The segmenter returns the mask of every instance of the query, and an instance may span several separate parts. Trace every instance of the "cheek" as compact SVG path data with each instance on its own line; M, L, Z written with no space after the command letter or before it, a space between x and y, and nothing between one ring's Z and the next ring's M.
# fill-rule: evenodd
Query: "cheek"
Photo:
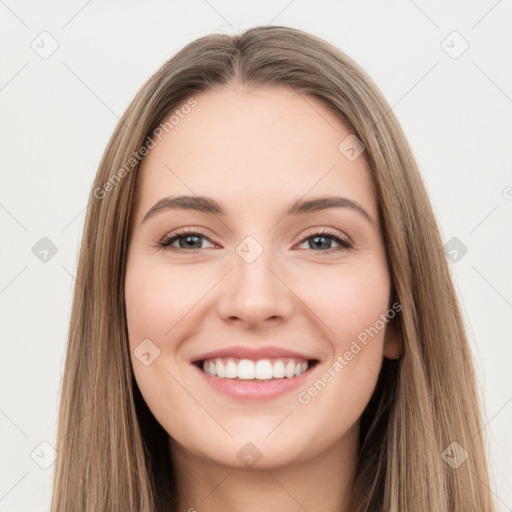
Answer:
M388 307L390 287L389 276L385 265L348 265L344 267L334 267L318 273L314 279L296 280L295 288L301 288L298 293L325 326L325 335L337 352L347 350L351 341L371 327L380 319L380 315L386 313ZM383 331L380 321L378 327Z
M131 343L136 343L139 339L148 338L163 339L168 331L182 318L190 312L193 305L198 299L198 290L201 279L197 274L191 278L187 278L187 272L177 266L173 267L162 265L145 265L141 260L140 265L134 260L132 266L127 267L126 286L125 294L128 326Z
M324 339L328 342L330 357L326 364L327 372L321 380L335 393L321 393L322 397L318 402L332 399L334 394L346 406L346 410L358 411L369 399L375 386L382 362L385 331L388 323L386 318L389 302L390 283L387 267L375 265L373 267L349 266L342 268L330 269L330 275L318 276L315 286L309 289L307 304L321 321L316 320L316 325L323 325Z
M190 314L192 304L197 302L198 293L189 286L194 281L186 278L184 269L146 261L143 256L134 255L128 263L125 284L125 299L131 362L138 387L147 405L161 425L170 433L174 435L182 430L186 431L186 427L180 426L180 422L175 418L170 422L174 411L184 409L183 394L173 376L182 381L181 377L176 374L174 360L176 352L176 345L173 339L179 339L179 332L187 322L187 314ZM144 354L150 354L145 360ZM187 403L188 408L194 405Z
M323 275L310 290L307 303L322 322L316 321L316 325L324 325L324 338L328 343L330 355L317 379L309 383L309 387L300 388L297 398L305 415L309 413L316 418L317 425L321 425L321 435L326 442L334 439L350 429L362 414L374 391L382 363L384 335L387 324L381 316L385 317L388 306L390 285L386 266L373 266L370 272L367 267L348 266L344 268L330 269L330 275ZM334 410L339 412L333 416Z

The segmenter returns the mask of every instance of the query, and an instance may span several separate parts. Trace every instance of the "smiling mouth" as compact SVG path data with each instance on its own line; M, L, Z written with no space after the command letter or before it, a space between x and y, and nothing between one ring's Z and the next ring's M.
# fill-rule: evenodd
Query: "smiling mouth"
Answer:
M230 357L222 357L196 361L193 364L198 367L201 371L209 376L233 381L262 383L266 382L284 380L289 380L308 372L320 362L315 359L304 360L304 359L288 357L256 360L242 359Z

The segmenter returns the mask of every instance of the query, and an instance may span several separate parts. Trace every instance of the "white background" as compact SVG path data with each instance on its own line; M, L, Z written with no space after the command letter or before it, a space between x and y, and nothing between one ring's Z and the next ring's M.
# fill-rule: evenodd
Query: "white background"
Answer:
M457 236L469 251L455 263L450 263L465 315L486 411L484 432L489 443L493 476L492 487L501 511L512 511L512 370L512 228L512 146L510 138L512 123L512 1L430 2L420 0L347 2L291 0L246 2L242 5L230 0L154 1L33 1L1 0L0 67L1 153L0 225L2 240L0 267L1 344L0 375L0 430L1 434L0 511L45 511L49 509L53 466L43 470L30 456L35 449L43 461L52 450L43 441L55 446L58 404L77 255L87 198L102 152L121 114L149 76L188 42L212 32L234 33L259 24L287 25L308 31L333 43L363 67L382 90L404 128L427 185L445 242ZM44 264L32 253L32 248L44 236L56 245L58 252ZM30 45L51 48L52 38L59 44L54 54L43 60ZM455 31L469 43L467 50L455 59L464 44Z

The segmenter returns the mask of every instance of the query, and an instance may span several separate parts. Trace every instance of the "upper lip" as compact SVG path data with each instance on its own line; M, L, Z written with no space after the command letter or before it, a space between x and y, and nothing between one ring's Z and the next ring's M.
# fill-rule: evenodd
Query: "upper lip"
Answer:
M235 346L233 347L228 347L206 353L192 359L191 362L196 363L209 359L225 357L231 357L241 359L258 360L268 358L295 358L307 360L317 360L314 356L309 355L276 346L270 346L255 348L240 346Z

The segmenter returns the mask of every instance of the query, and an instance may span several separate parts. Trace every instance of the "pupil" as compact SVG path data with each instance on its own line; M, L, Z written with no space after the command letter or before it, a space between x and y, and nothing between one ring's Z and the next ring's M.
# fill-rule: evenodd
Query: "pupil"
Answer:
M190 235L185 238L186 242L185 242L187 247L191 247L194 245L194 241L193 240L190 244L189 242L191 239L195 239L195 244L199 238L199 237L194 235Z
M329 237L323 236L317 236L313 237L313 238L316 244L317 240L324 240L324 241ZM326 248L329 248L328 245L330 244L327 244L324 243L324 247ZM326 247L325 247L325 245L326 245L328 246Z

